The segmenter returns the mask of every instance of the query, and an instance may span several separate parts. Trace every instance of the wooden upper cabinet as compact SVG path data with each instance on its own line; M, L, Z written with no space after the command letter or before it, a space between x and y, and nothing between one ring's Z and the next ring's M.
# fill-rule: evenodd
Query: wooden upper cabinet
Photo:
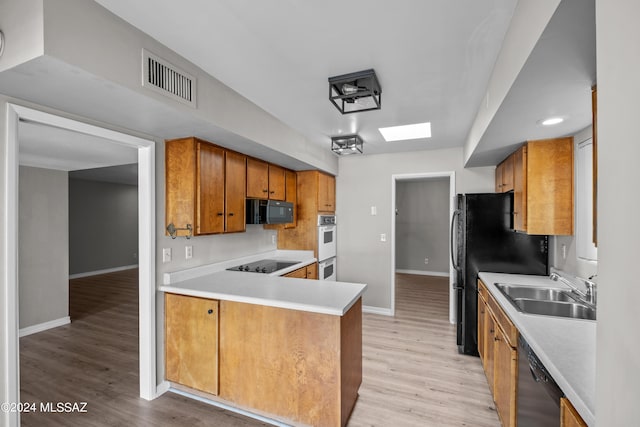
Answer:
M515 230L537 235L572 235L574 224L574 146L572 137L529 141L505 160L501 165L508 169L510 161L512 173L511 186L514 194L513 221ZM502 178L502 188L509 188L509 180ZM496 168L496 180L500 172Z
M560 399L561 414L560 427L587 427L587 425L579 414L567 398L564 397Z
M246 191L246 198L285 200L285 169L254 158L247 158Z
M289 170L285 170L285 200L293 204L294 208L293 222L284 225L285 228L295 228L297 221L297 209L298 211L297 202L297 174L293 171Z
M165 141L166 218L166 225L172 224L177 228L184 229L189 225L193 230L193 236L245 230L246 157L241 154L221 148L205 141L192 137ZM179 230L176 235L181 236L189 235L187 230Z
M335 212L335 177L322 173L318 173L318 192L317 196L318 204L318 211L323 212Z
M247 158L246 185L246 197L248 198L267 199L269 195L269 164L263 161L251 158Z
M495 176L495 192L508 192L514 190L514 159L512 154L496 167Z
M246 168L246 156L242 154L227 150L225 160L226 179L225 184L225 232L241 232L246 230Z
M269 164L268 169L268 179L269 199L278 200L284 201L286 196L285 187L285 169L281 167L271 164Z
M197 215L195 235L205 234L220 233L224 231L225 193L225 151L221 148L197 140L196 189L196 195Z
M514 197L513 218L514 230L527 232L527 190L526 192L527 177L525 168L527 163L527 148L526 145L521 147L513 154L514 160Z
M527 142L526 186L527 202L527 233L542 235L573 235L574 193L574 146L572 137L543 140Z

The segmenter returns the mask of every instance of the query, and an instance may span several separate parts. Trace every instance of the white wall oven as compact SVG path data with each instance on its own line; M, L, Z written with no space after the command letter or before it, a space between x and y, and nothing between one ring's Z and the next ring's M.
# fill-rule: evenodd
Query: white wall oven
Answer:
M318 260L322 261L336 256L336 219L335 215L318 215Z
M335 257L318 262L318 279L323 280L336 281L337 262Z

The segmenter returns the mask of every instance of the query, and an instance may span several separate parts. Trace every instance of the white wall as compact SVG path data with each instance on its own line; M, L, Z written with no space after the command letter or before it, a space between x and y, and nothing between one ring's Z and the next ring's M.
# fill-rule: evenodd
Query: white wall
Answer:
M575 234L577 218L580 213L577 209L577 203L574 203L574 235L568 236L550 236L550 265L558 269L578 277L587 278L597 273L598 267L597 262L586 261L577 257L576 248L576 239ZM592 137L593 131L591 125L585 129L574 135L574 171L577 171L578 164L577 159L578 145ZM566 245L566 258L562 258L562 245ZM574 183L574 199L577 186L576 181ZM576 180L578 174L574 172L574 180Z
M44 49L43 6L43 0L22 0L20 1L4 1L0 2L0 29L5 35L6 46L0 61L0 72L33 58L42 55Z
M68 218L68 172L28 167L20 167L19 174L19 321L20 329L39 324L65 318L69 315L68 306L69 247Z
M336 209L338 228L337 242L338 262L338 281L367 283L369 286L363 298L363 305L389 310L391 306L391 251L393 242L391 238L391 222L395 215L392 211L392 175L400 174L446 172L455 171L456 193L471 192L492 192L494 188L494 167L464 169L462 148L448 149L417 152L345 157L340 158L339 168L340 172L336 181ZM370 206L377 206L377 216L370 216ZM387 235L387 242L381 242L379 236L383 233Z
M395 236L396 254L396 270L432 272L449 274L449 227L450 201L449 178L433 178L420 180L398 181L396 185L396 232ZM425 265L425 258L429 258L429 263Z
M640 144L638 140L638 119L640 115L640 80L637 73L640 68L640 50L637 42L640 38L638 19L640 15L640 2L629 0L596 0L598 112L598 284L598 311L596 373L596 421L598 426L629 426L638 424L640 393L640 342L638 330L638 304L640 300L640 287L638 283L638 262L640 234L640 222L637 218L640 211L640 198L638 194L640 183Z

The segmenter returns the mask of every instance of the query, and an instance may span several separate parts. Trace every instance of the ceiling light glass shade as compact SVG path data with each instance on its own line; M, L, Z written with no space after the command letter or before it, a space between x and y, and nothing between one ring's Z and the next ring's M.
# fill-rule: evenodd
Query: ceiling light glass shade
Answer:
M355 135L339 136L331 138L332 143L331 148L333 152L339 155L362 154L363 152L363 140L359 136L354 134Z
M431 138L431 125L429 121L424 123L420 123L408 125L379 128L379 130L386 142L394 141L409 140L413 139Z
M549 118L542 121L541 124L545 126L549 126L561 123L564 121L564 118L558 117L552 117L554 118Z
M329 98L332 103L342 114L346 114L371 110L381 109L381 88L373 69L363 71L332 77L328 79L329 83Z

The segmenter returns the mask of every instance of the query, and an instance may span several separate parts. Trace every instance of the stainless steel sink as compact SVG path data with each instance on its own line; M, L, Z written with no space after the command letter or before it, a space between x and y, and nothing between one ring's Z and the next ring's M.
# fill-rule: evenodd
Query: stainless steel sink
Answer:
M535 300L572 302L576 302L576 299L571 296L569 291L551 288L530 287L524 286L516 286L505 284L501 284L497 283L496 286L503 294L509 298L514 299L523 298Z
M502 292L518 311L530 314L543 315L581 319L596 320L596 308L588 303L582 301L568 290L513 285L498 283L494 285Z
M581 319L596 320L596 310L593 308L583 304L575 302L571 303L567 302L561 302L547 301L528 299L515 299L514 301L516 306L520 308L522 312L533 314L564 317Z

